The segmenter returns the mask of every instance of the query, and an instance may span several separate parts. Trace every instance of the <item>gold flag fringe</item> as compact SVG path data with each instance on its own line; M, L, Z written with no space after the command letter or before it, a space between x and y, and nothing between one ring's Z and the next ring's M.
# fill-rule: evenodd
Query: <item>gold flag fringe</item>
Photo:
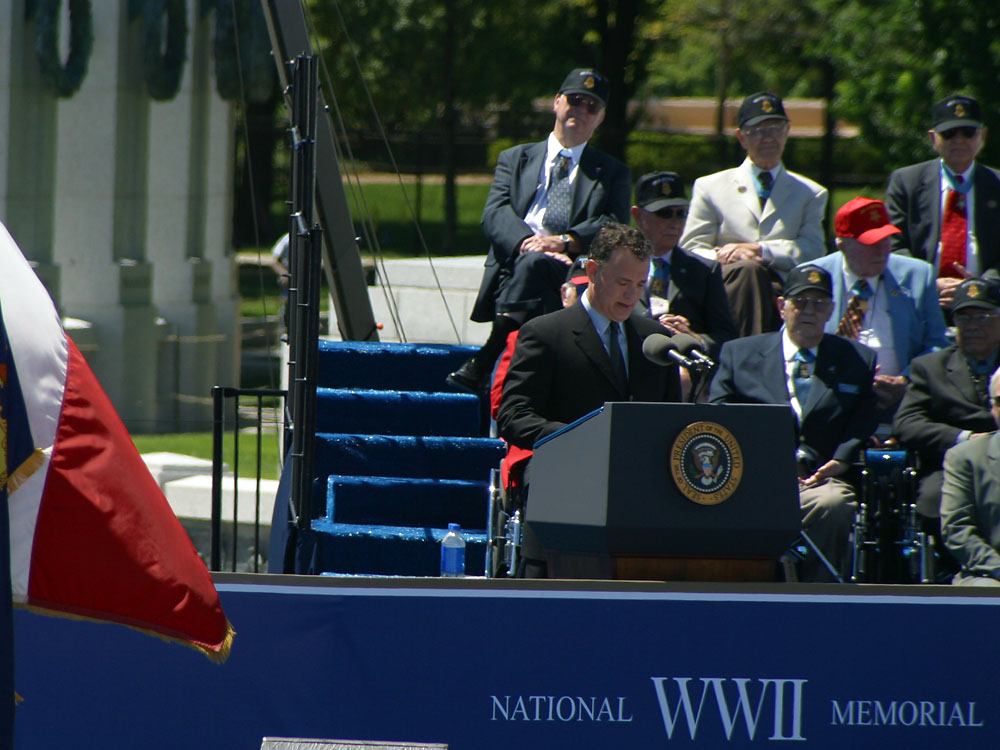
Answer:
M7 481L7 489L9 493L13 493L36 471L43 466L45 458L45 454L40 448L36 448L29 457L8 476Z
M104 624L120 625L164 641L189 647L201 653L210 660L220 665L226 661L231 651L236 632L230 621L226 619L226 633L222 642L217 649L182 637L170 636L160 632L147 628L113 620L86 616L38 606L15 601L12 606L38 614L66 619Z

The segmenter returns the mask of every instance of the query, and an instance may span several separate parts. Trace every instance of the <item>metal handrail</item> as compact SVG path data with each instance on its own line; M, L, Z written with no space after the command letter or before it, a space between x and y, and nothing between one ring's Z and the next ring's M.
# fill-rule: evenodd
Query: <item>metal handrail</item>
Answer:
M253 564L253 572L259 572L260 544L261 457L263 426L263 399L278 397L282 398L281 411L283 415L288 391L275 389L242 389L215 385L212 390L213 406L213 426L210 567L214 571L221 570L222 545L221 538L222 527L223 457L223 440L227 425L225 415L225 399L232 399L233 406L231 427L233 436L233 499L231 571L235 572L238 553L238 483L240 472L239 439L239 411L241 398L256 398L256 471ZM286 445L287 435L282 435L282 442Z

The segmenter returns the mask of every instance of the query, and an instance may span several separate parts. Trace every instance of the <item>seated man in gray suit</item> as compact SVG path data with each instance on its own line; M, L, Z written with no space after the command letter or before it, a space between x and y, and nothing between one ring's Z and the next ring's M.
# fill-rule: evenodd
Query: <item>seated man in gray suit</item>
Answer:
M945 453L941 507L943 535L947 548L959 563L960 569L951 582L957 585L1000 586L1000 477L996 468L1000 465L1000 433L994 431L988 435L961 443ZM992 376L989 384L990 410L996 425L1000 425L1000 371Z
M916 356L948 347L949 343L945 336L945 322L939 306L933 268L925 261L890 253L890 242L901 231L890 223L886 208L882 201L856 197L840 208L835 216L835 232L838 251L817 260L814 264L829 271L833 282L833 312L826 325L826 331L857 340L875 351L878 358L878 371L874 385L881 411L880 418L888 424L904 394L911 361Z
M770 93L760 92L746 97L738 112L737 138L747 153L745 161L738 167L699 178L694 182L690 207L680 246L721 263L734 323L742 336L778 330L780 322L775 309L775 289L780 290L782 278L796 265L821 257L826 251L823 222L827 199L827 190L806 177L789 171L782 165L782 157L789 130L789 122L780 98Z
M560 309L560 288L574 259L586 253L601 226L611 221L628 222L630 175L626 165L587 144L604 117L609 90L608 80L594 69L574 69L564 80L553 100L555 120L552 132L545 141L517 146L501 152L483 212L482 225L490 244L480 289L471 316L472 321L493 323L490 335L481 349L446 379L451 386L476 393L485 392L496 361L505 346L508 335L529 318Z
M877 425L873 385L876 353L857 342L823 332L833 307L830 273L812 264L794 268L788 275L778 307L785 326L778 332L731 340L722 346L719 365L711 386L709 401L715 403L789 404L796 415L800 498L803 528L841 576L848 573L848 539L857 505L853 487L842 479ZM820 561L810 557L802 566L801 579L826 582L833 579Z
M1000 172L975 161L985 139L980 103L971 97L954 93L933 105L929 136L932 147L940 157L896 170L890 176L886 192L886 201L892 221L902 232L893 238L893 250L906 253L931 263L937 270L937 286L942 306L950 307L956 286L965 278L981 276L990 269L1000 269Z

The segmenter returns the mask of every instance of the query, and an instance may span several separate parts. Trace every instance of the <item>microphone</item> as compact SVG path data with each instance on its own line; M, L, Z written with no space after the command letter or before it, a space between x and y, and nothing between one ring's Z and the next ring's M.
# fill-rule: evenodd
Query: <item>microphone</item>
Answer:
M697 366L706 369L711 369L715 364L713 360L701 350L702 345L700 341L691 335L681 333L673 336L672 340L682 354L696 362Z
M667 366L668 365L678 364L686 368L696 367L695 362L682 354L678 349L677 345L671 337L661 334L652 334L644 339L642 347L643 354L647 359L655 364Z

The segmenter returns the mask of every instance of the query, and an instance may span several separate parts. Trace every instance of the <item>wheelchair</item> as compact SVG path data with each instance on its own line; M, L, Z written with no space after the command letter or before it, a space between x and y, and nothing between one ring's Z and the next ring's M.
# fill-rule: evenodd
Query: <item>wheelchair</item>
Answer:
M916 512L917 471L911 464L908 451L893 449L869 449L864 451L861 472L861 492L850 541L852 564L850 582L885 583L935 583L935 566L936 552L932 536L923 530Z
M520 482L520 471L524 467L518 465L527 459L523 457L516 463L512 463L512 453L508 452L499 468L491 470L489 485L486 561L486 578L516 577L522 540L522 522L525 491Z

